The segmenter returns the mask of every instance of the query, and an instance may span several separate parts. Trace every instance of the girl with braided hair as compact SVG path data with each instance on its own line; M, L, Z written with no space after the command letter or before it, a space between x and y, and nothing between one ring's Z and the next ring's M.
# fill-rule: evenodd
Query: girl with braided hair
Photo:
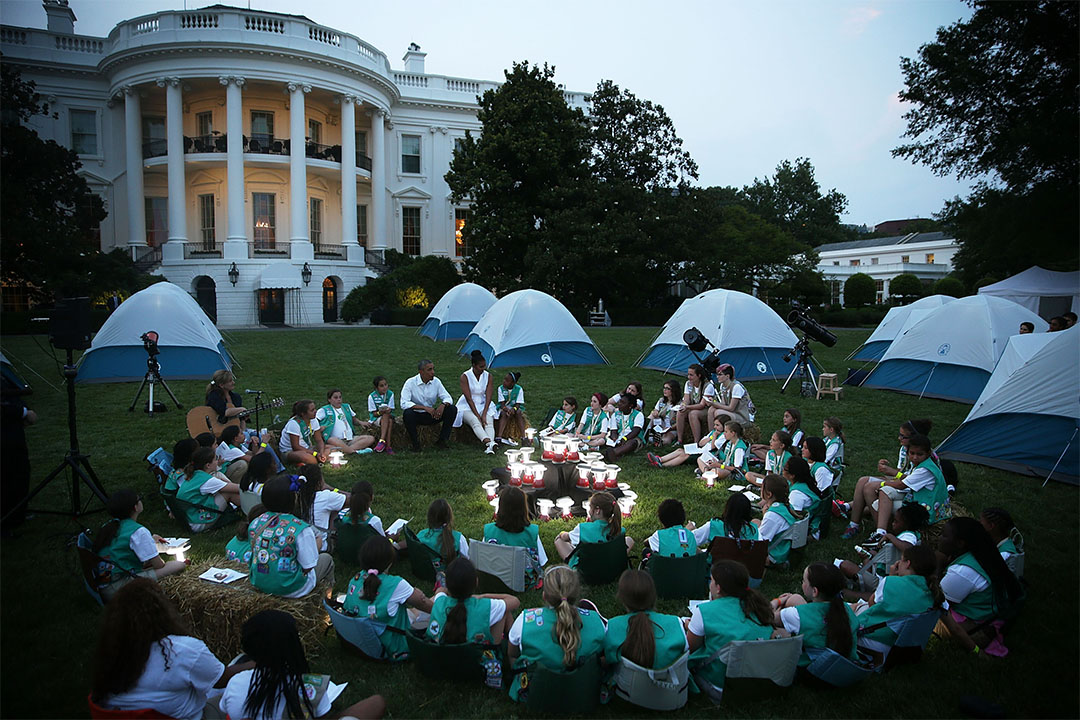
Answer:
M520 606L520 601L512 595L500 594L474 595L478 580L475 568L467 558L459 556L446 569L445 588L439 588L432 605L430 623L427 630L427 639L443 644L458 644L472 642L496 645L500 644L511 622L512 615Z
M266 511L250 523L249 534L251 544L250 581L255 588L267 593L292 598L304 597L314 589L319 582L326 580L333 586L333 557L328 553L320 553L315 533L311 524L296 516L297 495L304 483L304 479L296 475L279 475L267 482L263 489L262 498Z
M589 657L602 653L604 648L605 624L597 610L580 607L581 595L580 579L576 571L566 566L554 566L545 573L543 592L545 607L526 610L513 622L508 635L508 655L518 669L537 663L551 670L560 671L573 669ZM516 700L524 700L524 693L528 687L527 671L516 674L509 695Z

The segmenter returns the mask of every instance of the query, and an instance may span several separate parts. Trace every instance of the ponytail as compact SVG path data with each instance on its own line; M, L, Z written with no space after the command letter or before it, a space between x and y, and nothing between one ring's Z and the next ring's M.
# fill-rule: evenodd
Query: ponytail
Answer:
M621 518L621 512L616 504L614 497L610 494L605 492L601 492L593 495L590 501L590 506L604 517L607 523L607 540L613 540L622 535Z
M310 524L314 524L314 505L315 497L322 480L322 475L318 465L313 463L301 466L299 470L300 484L296 500L297 510L296 515L304 521Z
M215 452L213 448L209 447L199 447L192 453L190 462L186 465L184 470L186 480L190 480L194 474L194 472L203 468L215 458Z
M903 559L910 563L911 569L914 573L921 576L925 579L927 587L933 599L933 606L937 608L941 606L944 599L937 576L937 555L933 548L928 545L914 545L905 549L902 554Z
M822 492L817 483L815 478L811 472L810 466L804 458L792 455L787 462L784 468L793 478L795 482L803 482L819 499L822 495ZM808 440L816 440L820 442L820 438L809 438Z
M449 564L446 573L446 588L451 598L457 601L447 614L445 623L441 638L441 644L458 644L468 642L467 631L467 609L466 602L471 596L476 587L477 578L475 568L467 558L458 557Z
M119 531L119 527L122 520L130 518L140 500L139 495L132 489L125 488L118 490L108 497L106 504L106 509L112 519L103 526L93 544L94 553L99 553L113 541Z
M577 654L580 647L582 621L576 606L580 599L580 581L576 571L566 566L557 566L552 568L545 574L544 581L543 595L545 602L554 609L556 616L555 638L563 651L563 663L565 668L573 668L577 662Z
M773 623L774 613L769 601L756 590L749 587L749 574L747 569L743 564L736 561L724 559L714 562L711 569L711 576L722 596L738 598L743 615L749 619L767 627Z
M368 602L372 602L376 599L381 583L378 570L372 568L365 571L366 576L363 581L362 598Z
M807 581L811 587L817 589L819 598L828 598L829 607L825 615L826 643L827 647L844 656L848 656L852 651L853 637L846 604L841 597L845 584L845 579L838 567L821 562L815 562L807 567Z
M433 530L440 529L440 554L445 562L454 558L458 553L453 534L453 512L448 502L443 497L433 501L428 509L427 518L428 527Z
M633 613L628 622L626 639L620 647L620 652L623 657L645 668L652 668L655 661L656 643L652 621L647 612L655 607L656 597L655 583L648 572L640 570L625 570L619 579L617 595L618 599L629 612Z
M373 488L371 482L364 480L360 480L354 485L350 493L349 508L349 522L353 524L360 524L362 516L368 513L373 499Z
M373 602L376 598L381 582L380 573L385 572L391 567L396 558L396 551L392 543L383 536L371 536L362 546L360 552L360 562L365 571L356 575L355 579L360 579L361 575L367 574L363 579L363 586L361 597L368 602Z

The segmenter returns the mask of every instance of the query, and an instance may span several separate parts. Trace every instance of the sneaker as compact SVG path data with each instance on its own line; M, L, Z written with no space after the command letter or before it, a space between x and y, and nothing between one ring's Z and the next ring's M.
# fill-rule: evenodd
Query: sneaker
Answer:
M694 472L695 478L700 479L702 478L702 472L699 468L694 470Z
M885 535L885 531L880 529L876 529L868 538L864 545L870 545L877 544L881 543L884 539Z
M383 453L386 449L386 445L384 441L380 440L374 448L374 452L379 453Z
M508 438L504 439L504 440L507 445L513 447L518 447L519 443L511 439Z
M390 455L395 455L395 451L390 447L386 446L385 450L385 454Z
M654 453L648 452L650 453L646 453L646 458L650 465L657 467L661 467L662 463L660 457Z
M841 535L842 539L849 540L854 538L858 534L859 530L858 524L849 524L848 528Z
M831 511L834 517L839 518L849 517L850 513L850 504L835 499L832 504Z
M495 445L493 442L489 442L486 446L484 453L490 455L495 454Z
M510 446L514 446L514 442L513 444L509 439L500 437L495 439L498 443L503 445Z

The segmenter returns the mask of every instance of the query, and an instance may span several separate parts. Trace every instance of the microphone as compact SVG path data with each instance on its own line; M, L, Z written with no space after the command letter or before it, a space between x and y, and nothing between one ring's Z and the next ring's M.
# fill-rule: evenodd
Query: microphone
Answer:
M264 391L259 390L245 389L244 393L249 394L260 394Z

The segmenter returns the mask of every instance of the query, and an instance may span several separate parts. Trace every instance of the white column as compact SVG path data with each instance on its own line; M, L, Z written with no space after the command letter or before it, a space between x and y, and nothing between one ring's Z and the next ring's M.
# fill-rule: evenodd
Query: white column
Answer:
M356 186L355 104L358 100L355 96L345 95L342 99L341 128L342 150L341 175L341 210L342 246L357 245Z
M290 96L290 141L291 145L290 160L290 239L294 246L298 243L310 243L306 186L306 145L305 94L311 90L310 86L290 82L287 86Z
M231 259L247 258L247 239L245 209L244 169L242 131L242 88L245 82L245 78L234 76L219 76L219 82L226 87L227 178L227 231L224 257Z
M168 200L168 242L181 246L187 241L186 204L186 185L182 117L182 93L179 77L161 77L156 80L157 86L166 88L166 113Z
M142 132L140 100L137 88L125 85L122 89L125 101L125 145L126 167L126 187L128 199L128 244L134 260L137 247L146 247L145 205L142 150Z
M372 122L372 156L371 187L372 197L370 218L371 224L369 230L372 250L382 250L388 248L385 224L386 213L385 208L385 154L384 119L389 115L386 111L378 109L371 112Z

